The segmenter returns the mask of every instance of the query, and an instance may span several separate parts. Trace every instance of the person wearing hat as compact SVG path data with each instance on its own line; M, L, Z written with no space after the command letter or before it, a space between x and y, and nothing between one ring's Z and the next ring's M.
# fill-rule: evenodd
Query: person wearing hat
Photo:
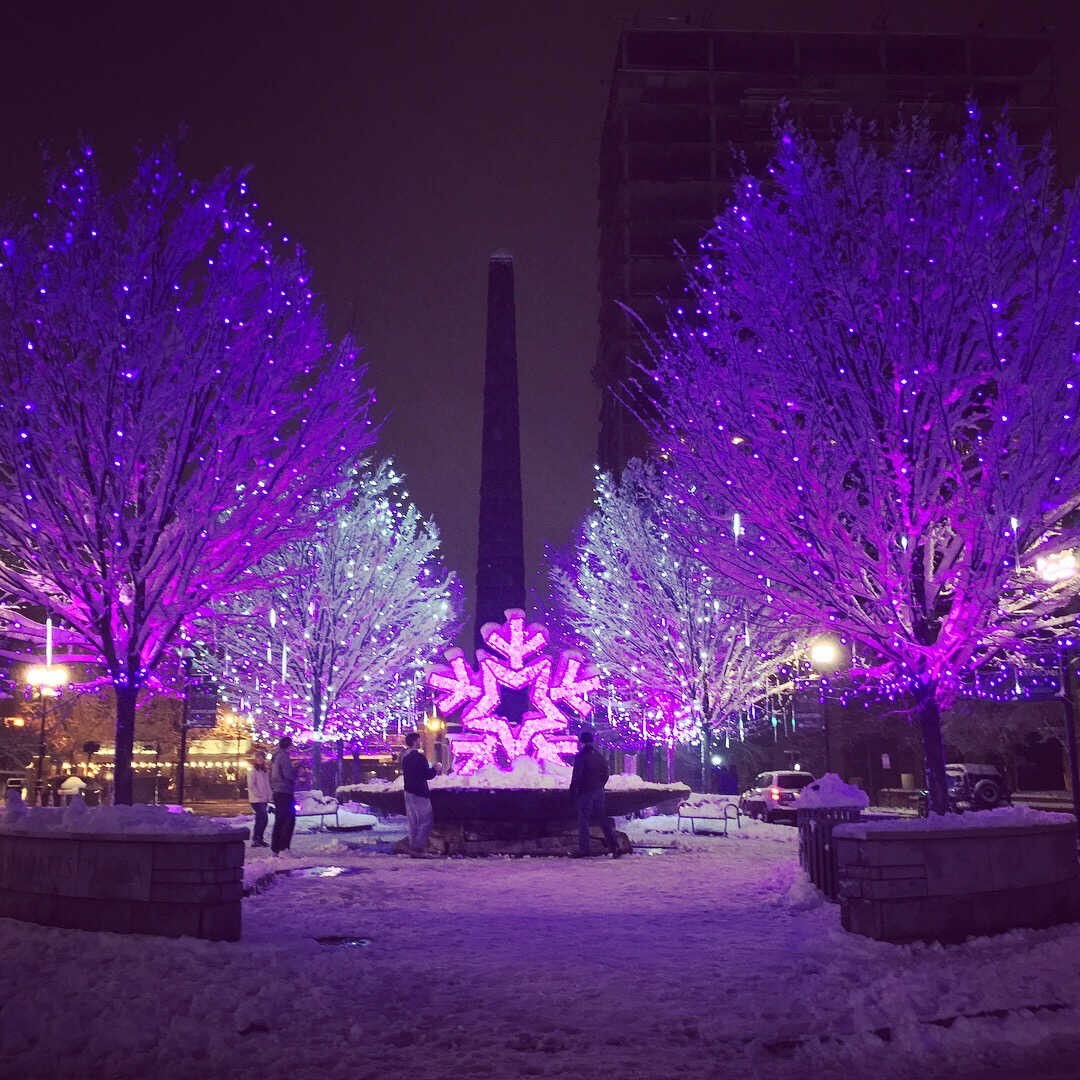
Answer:
M590 853L590 825L592 820L599 817L607 845L613 857L618 858L622 853L619 847L612 819L606 815L604 790L610 774L603 756L595 747L593 731L586 729L578 735L579 751L574 757L570 793L577 806L579 833L579 850L573 857L587 857Z

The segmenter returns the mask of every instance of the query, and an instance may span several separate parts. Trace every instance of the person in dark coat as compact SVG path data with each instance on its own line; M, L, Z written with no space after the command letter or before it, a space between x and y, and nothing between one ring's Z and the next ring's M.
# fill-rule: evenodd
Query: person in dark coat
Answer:
M293 742L290 737L285 736L280 739L278 747L271 759L270 782L275 810L275 819L271 836L271 850L274 857L290 850L296 817L294 801L295 785L295 769L289 752Z
M606 815L604 790L609 777L608 768L603 756L595 747L593 731L584 730L578 736L579 750L574 759L570 791L577 808L579 832L579 850L574 857L587 857L590 853L590 823L598 817L602 826L605 840L613 857L618 858L621 854L612 819Z
M406 814L408 822L410 855L415 858L424 858L427 854L426 850L429 836L433 825L433 810L427 781L435 777L441 770L439 766L431 766L419 747L420 736L418 732L411 732L406 737L406 750L402 758L402 768Z

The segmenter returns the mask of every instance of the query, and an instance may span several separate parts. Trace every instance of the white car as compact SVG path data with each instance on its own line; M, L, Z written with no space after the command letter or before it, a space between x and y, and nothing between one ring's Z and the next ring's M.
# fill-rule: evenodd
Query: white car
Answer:
M771 822L783 816L794 821L796 809L795 804L801 789L814 782L815 777L808 773L789 770L766 771L755 777L751 787L742 793L739 800L739 809L750 816Z

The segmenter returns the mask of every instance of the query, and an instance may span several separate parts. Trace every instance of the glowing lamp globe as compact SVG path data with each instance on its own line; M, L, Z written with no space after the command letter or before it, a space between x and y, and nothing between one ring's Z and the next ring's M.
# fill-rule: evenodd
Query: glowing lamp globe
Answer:
M820 639L812 644L810 648L810 659L813 666L818 670L829 669L838 663L840 656L840 651L838 645L830 639Z
M1036 558L1036 571L1041 580L1049 584L1072 579L1080 572L1080 561L1075 550L1067 550Z

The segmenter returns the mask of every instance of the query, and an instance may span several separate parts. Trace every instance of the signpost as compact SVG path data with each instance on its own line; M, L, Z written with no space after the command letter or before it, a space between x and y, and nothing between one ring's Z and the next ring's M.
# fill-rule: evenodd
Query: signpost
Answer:
M177 797L179 805L183 806L184 800L185 770L187 749L187 733L189 729L212 729L216 723L218 688L213 676L205 674L193 674L191 670L191 659L185 661L186 679L178 761Z

